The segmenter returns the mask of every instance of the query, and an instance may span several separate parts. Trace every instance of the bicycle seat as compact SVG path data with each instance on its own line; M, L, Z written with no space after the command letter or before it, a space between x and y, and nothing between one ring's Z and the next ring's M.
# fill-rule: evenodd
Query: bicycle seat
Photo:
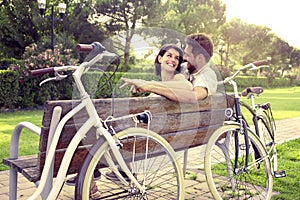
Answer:
M242 96L246 96L250 93L254 93L258 95L259 94L263 93L263 88L261 87L250 87L246 88L246 89L242 91Z

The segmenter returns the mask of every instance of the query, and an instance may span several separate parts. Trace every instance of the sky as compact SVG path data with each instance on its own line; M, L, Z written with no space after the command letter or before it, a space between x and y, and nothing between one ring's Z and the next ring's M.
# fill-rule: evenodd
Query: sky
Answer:
M289 45L300 49L300 0L222 0L226 5L226 16L228 21L232 18L238 18L245 22L260 25L264 25L272 29L272 31L276 33L276 35L280 37L285 41L289 43Z

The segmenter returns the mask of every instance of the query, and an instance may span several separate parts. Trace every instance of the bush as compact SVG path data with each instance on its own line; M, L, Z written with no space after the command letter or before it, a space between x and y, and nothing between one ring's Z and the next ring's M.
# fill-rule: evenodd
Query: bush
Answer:
M15 108L18 103L20 99L19 92L19 79L18 72L10 70L0 70L0 83L1 81L0 88L0 107L9 108Z
M120 87L124 82L120 80L122 78L120 77L136 79L153 80L159 80L159 77L155 75L152 73L141 73L119 72L115 72L117 73L110 72L106 72L105 74L102 72L89 72L82 77L82 80L85 86L87 91L91 96L93 98L100 98L123 97L127 97L131 96L130 87L127 87L120 89Z
M30 70L59 66L68 65L75 65L78 63L78 59L74 58L72 50L60 48L61 49L55 49L53 53L50 49L43 51L37 48L37 45L33 44L25 48L23 56L24 62L23 66L20 71L22 81L24 84L20 87L20 91L24 97L20 103L22 106L26 106L39 105L44 104L45 101L49 99L53 100L56 99L69 99L70 96L72 96L72 79L71 77L55 83L56 84L50 83L45 84L40 88L39 83L49 77L49 75L46 75L35 77L30 76Z
M247 76L237 76L235 79L236 83L237 81L238 89L242 90L248 87L252 87L259 86L266 88L279 87L286 87L291 86L289 78L275 78L265 77ZM226 86L227 91L231 91L232 89L232 87L230 86Z
M15 65L19 65L20 61L14 58L1 58L0 61L0 70L6 70L10 68L10 66Z

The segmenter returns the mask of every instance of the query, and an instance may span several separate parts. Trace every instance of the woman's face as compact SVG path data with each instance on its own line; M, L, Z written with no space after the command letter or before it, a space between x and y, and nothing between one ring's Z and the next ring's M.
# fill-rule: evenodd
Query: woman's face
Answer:
M164 70L174 72L178 66L179 63L180 53L176 50L172 48L170 49L168 49L163 56L158 56L158 61L160 62L161 66L161 70Z

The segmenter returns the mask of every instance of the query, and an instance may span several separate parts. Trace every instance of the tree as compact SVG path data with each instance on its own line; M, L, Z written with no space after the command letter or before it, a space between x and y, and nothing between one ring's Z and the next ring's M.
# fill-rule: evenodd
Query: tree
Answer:
M24 51L26 46L37 41L39 38L38 34L38 30L33 21L33 16L36 14L34 10L31 9L35 3L31 1L15 0L7 0L1 2L0 7L0 38L1 38L0 42L2 49L0 53L1 57L8 57L20 58Z
M242 52L241 47L239 44L243 41L247 39L247 35L244 32L246 25L244 22L239 19L232 19L231 21L226 23L221 29L221 34L222 48L223 52L221 53L225 53L224 65L230 68L235 64L235 59L237 59L237 52ZM229 63L229 56L233 56L232 57L231 63Z
M20 59L26 47L33 43L38 44L38 48L42 51L51 47L50 39L51 31L51 21L40 16L38 6L36 1L10 0L0 2L0 35L1 53L0 51L1 58L9 58L11 57ZM79 1L77 0L69 0L67 3L67 12L62 22L55 21L54 25L55 41L55 45L58 45L64 39L68 39L63 44L69 44L68 48L70 48L71 43L74 43L75 38L76 42L89 43L96 41L102 41L107 34L106 30L89 21L89 16L93 9L91 8L90 3L84 0ZM52 11L49 8L51 4L56 5L61 2L60 0L53 0L51 1L47 1L46 11L45 16L50 16ZM56 6L54 13L58 19L58 7ZM73 44L72 49L74 49L74 44Z
M157 19L156 14L159 13L156 9L155 13L154 10L155 9L161 8L162 5L160 0L129 0L125 1L121 0L110 0L102 1L98 0L94 6L95 10L93 17L93 21L99 24L103 24L108 31L112 33L119 33L124 30L124 34L119 36L124 36L125 45L123 46L124 60L124 71L129 71L129 61L131 42L137 28L143 24L152 24L153 20Z
M221 29L222 37L225 53L225 57L224 62L225 66L232 67L236 64L241 64L241 65L249 63L257 60L266 59L271 54L269 46L271 44L272 38L271 29L264 26L260 26L252 24L245 23L239 19L232 19L231 21L226 23ZM231 58L229 61L229 57Z
M226 19L225 14L226 6L222 4L222 0L190 0L192 1L181 0L177 1L173 0L169 0L169 11L165 16L163 20L165 20L164 24L169 28L173 28L186 34L189 34L197 32L202 32L210 35L217 38L218 33L218 29L225 23Z

